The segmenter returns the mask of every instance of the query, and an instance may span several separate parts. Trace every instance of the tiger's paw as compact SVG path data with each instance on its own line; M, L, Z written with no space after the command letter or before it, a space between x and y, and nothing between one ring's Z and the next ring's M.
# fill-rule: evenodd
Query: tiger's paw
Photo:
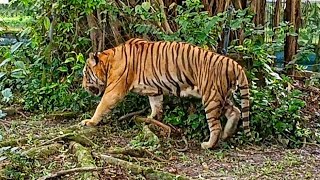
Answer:
M211 146L209 142L202 142L201 144L201 148L204 149L208 149L212 148L212 144Z
M90 119L88 119L81 121L81 123L80 124L84 126L90 126L88 127L96 126L98 123L95 122Z

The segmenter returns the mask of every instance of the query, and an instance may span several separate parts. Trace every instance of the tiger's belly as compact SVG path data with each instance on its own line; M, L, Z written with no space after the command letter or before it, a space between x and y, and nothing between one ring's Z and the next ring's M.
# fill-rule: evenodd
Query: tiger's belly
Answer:
M140 84L132 87L131 91L139 94L142 95L152 96L164 94L171 94L180 97L187 97L192 96L197 98L201 98L198 87L197 86L191 87L190 86L180 87L180 91L178 94L177 91L169 91L165 88L160 88L162 89L157 88L142 84Z

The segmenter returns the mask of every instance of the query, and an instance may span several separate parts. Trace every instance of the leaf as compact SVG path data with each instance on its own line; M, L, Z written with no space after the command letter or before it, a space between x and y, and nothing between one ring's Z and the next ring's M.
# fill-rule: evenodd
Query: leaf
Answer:
M50 21L48 17L45 17L44 20L44 26L46 30L49 30L50 26Z
M10 88L7 88L1 91L3 97L3 101L7 102L11 101L10 100L13 96L13 95Z
M2 118L6 116L7 114L1 110L0 111L0 118ZM1 137L0 140L1 142Z
M143 2L141 6L145 11L149 11L150 7L151 7L149 2Z
M11 58L8 58L6 59L1 62L0 67L2 67L3 66L11 60Z
M75 59L72 57L67 58L64 62L65 63L73 62Z
M18 42L16 43L12 46L11 47L11 54L12 54L24 43L22 42Z
M84 57L82 53L79 53L76 58L77 58L77 62L81 62L79 63L85 64L85 62Z
M18 61L14 62L14 64L17 68L21 69L25 69L25 65L23 61Z
M7 74L3 72L0 72L0 79L5 75Z
M67 72L68 70L68 68L64 66L60 67L57 69L62 72Z

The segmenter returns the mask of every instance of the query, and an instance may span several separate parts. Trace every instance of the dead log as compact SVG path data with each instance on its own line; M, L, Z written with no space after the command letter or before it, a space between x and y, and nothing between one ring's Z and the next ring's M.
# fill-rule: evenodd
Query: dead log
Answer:
M145 176L147 180L148 179L171 179L186 180L191 178L181 175L175 175L170 173L157 170L156 170L152 168L140 166L133 163L129 162L119 159L113 157L108 155L103 155L94 153L94 156L98 158L102 159L107 163L111 165L118 166L128 170L129 171L134 174L141 174Z

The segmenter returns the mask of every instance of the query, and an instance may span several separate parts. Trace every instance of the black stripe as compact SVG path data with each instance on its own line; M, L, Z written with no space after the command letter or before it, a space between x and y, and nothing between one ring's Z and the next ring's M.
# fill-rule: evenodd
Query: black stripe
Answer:
M226 67L226 71L225 72L227 84L227 92L230 86L229 73L228 68L229 70L229 58L227 58L226 62L227 60L226 64L227 62Z
M182 72L184 77L186 80L187 84L193 88L194 86L194 85L190 79L186 76L187 75L183 73L185 72Z
M242 112L248 112L250 109L249 105L248 107L244 107L242 108Z
M177 44L178 48L177 46L177 51L175 52L177 52L175 60L176 67L177 75L178 80L182 83L184 83L182 79L181 74L182 68L181 70L178 64L178 59L180 47L180 44ZM183 54L182 55L183 57Z
M246 117L242 117L243 122L248 122L249 121L249 117L248 116Z
M239 89L242 90L249 89L248 85L243 85L245 86L239 86Z
M249 93L245 93L247 94L242 94L241 97L249 97Z

